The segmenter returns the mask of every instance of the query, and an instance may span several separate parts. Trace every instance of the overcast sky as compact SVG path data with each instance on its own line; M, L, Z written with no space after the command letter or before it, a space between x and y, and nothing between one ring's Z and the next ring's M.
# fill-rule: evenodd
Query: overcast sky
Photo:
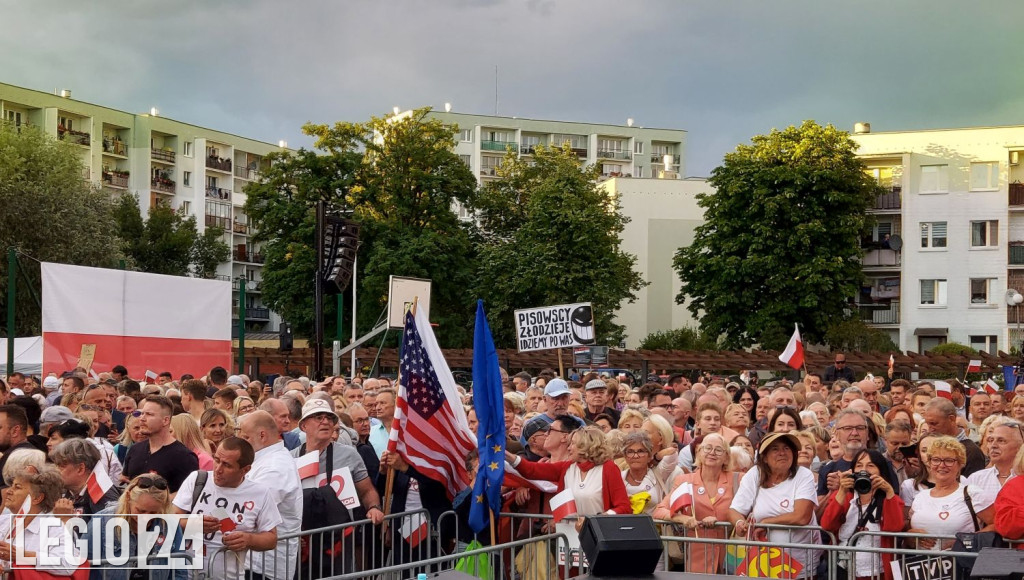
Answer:
M393 109L452 103L456 112L494 114L496 64L499 70L498 111L500 115L619 124L631 117L641 126L688 130L687 174L705 177L726 152L753 136L809 118L850 130L855 121L869 121L875 131L1024 123L1024 0L418 0L163 0L0 0L0 51L4 61L0 81L41 90L72 89L74 98L140 113L156 105L164 116L271 142L286 139L292 147L310 144L299 132L303 122L361 121Z

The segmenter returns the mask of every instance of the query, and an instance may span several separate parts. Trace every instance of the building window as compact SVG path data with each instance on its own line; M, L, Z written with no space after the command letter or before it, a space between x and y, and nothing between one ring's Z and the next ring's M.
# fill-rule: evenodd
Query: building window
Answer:
M61 116L59 118L59 126L67 130L74 130L73 119Z
M191 214L191 202L186 200L182 200L180 204L179 209L180 213L187 215Z
M980 351L985 352L993 356L996 356L998 352L998 339L996 335L973 335L969 337L971 348Z
M183 174L183 186L189 187L191 186L191 182L192 172L188 171L184 171Z
M468 167L471 167L471 157L470 155L466 155L460 154L459 157L462 162Z
M921 290L920 305L937 306L945 306L947 298L947 280L943 279L929 279L920 281Z
M970 163L970 188L972 191L979 190L991 190L998 189L999 185L999 166L998 162L985 162L981 163Z
M880 167L870 168L866 170L867 174L871 176L879 185L885 188L891 188L892 186L897 184L895 179L897 175L896 167L889 166L887 167Z
M473 137L474 129L464 129L460 131L460 135L459 140L462 142L473 142Z
M921 222L921 248L947 248L947 222Z
M948 193L948 165L925 165L921 167L921 174L919 190L920 193Z
M622 175L622 164L609 164L605 163L607 164L602 164L602 175L608 177L617 177Z
M641 178L644 176L644 167L639 165L635 167L634 176L634 177Z
M188 157L193 157L193 142L189 141L183 141L183 156Z
M991 283L994 279L986 278L972 278L970 281L970 287L971 305L981 305L990 304L989 300Z
M644 142L635 139L634 144L634 154L639 154L637 155L643 154L644 150Z
M971 221L971 248L982 247L994 247L998 246L998 220L991 220L987 221Z
M567 141L572 149L587 149L587 143L588 139L587 136L582 135L560 134L555 134L552 146L562 147Z
M497 167L501 164L501 158L492 156L485 155L481 157L481 164L480 171L481 175L495 176Z
M209 190L211 188L216 190L218 182L217 177L211 176L207 176L206 179L207 182L206 185Z
M942 344L946 344L947 340L945 336L919 336L919 345L918 352L924 353L929 351Z

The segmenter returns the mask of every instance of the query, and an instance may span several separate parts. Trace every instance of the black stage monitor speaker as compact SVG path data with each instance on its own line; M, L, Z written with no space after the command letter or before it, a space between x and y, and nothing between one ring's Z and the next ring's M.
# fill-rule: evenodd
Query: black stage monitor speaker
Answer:
M587 517L580 538L580 544L589 564L591 576L631 576L648 575L653 572L663 552L663 544L651 518L646 515L604 515Z
M1024 551L1005 548L985 548L980 551L971 572L971 580L1021 580L1024 576Z

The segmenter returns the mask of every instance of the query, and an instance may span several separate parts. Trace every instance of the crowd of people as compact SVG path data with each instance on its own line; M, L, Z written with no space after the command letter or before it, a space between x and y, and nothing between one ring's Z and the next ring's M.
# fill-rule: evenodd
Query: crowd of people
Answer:
M914 547L948 551L954 533L994 529L1010 540L1024 535L1024 437L1024 385L1018 394L976 392L952 379L947 397L931 382L867 375L858 382L841 353L824 373L758 384L756 372L728 378L674 374L635 384L627 377L587 373L563 380L552 370L503 376L507 463L525 478L554 485L504 488L504 511L542 516L521 521L510 537L550 531L551 499L569 489L577 509L570 520L579 531L586 517L602 514L647 514L662 523L665 535L763 540L809 546L788 552L808 579L819 573L824 530L845 544L862 531L918 534ZM91 518L86 534L101 538L86 545L103 546L109 518L127 518L130 534L115 540L130 545L138 539L132 514L202 515L204 566L211 577L293 580L310 555L295 537L298 532L340 521L368 520L367 526L384 526L385 514L425 509L438 532L433 553L456 553L473 541L490 544L488 533L473 534L466 523L470 487L451 499L444 485L420 473L401 456L387 451L398 391L388 378L278 378L268 385L215 367L200 377L160 374L150 384L133 380L122 366L92 377L81 369L38 380L15 373L0 383L0 453L4 511L24 512L26 533L16 537L0 528L0 561L10 561L16 542L29 554L44 545L29 531L38 516ZM333 514L310 508L320 478L300 476L295 460L317 453L319 476L348 471L359 501L349 513ZM666 561L671 568L704 573L733 573L725 545L671 546ZM431 553L393 524L385 542L390 563L414 562ZM849 577L891 576L890 555L863 552L841 563ZM383 565L385 549L376 547L357 559L342 556L339 573ZM859 546L902 547L892 536L860 534ZM99 497L90 491L90 475L101 470L115 484ZM458 387L470 428L478 429L470 388ZM75 573L75 564L59 559L44 569L59 576ZM384 495L387 469L395 471L391 495ZM184 578L184 570L166 571L158 578ZM446 526L441 515L451 510L458 515ZM476 456L466 457L468 471L475 474ZM517 558L520 569L536 564ZM58 543L45 549L63 555Z

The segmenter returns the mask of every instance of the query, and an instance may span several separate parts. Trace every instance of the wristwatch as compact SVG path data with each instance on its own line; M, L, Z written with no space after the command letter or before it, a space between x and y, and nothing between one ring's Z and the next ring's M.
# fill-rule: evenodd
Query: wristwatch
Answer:
M374 509L376 509L380 511L382 511L382 509L380 505L379 504L375 504L366 508L367 513L368 512Z

